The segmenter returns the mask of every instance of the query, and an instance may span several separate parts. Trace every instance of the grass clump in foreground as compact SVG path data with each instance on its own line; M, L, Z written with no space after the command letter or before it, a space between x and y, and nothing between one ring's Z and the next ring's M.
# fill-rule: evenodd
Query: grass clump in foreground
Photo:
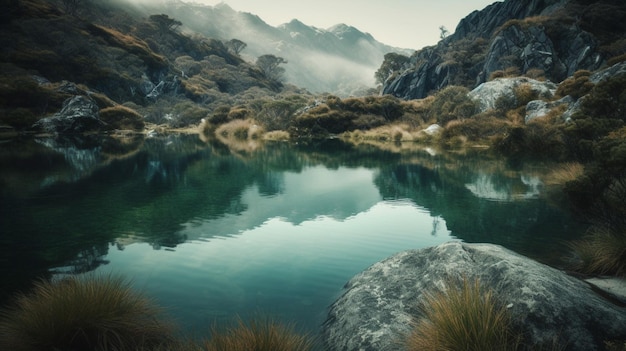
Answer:
M598 226L594 226L589 229L586 237L573 243L572 247L578 257L579 261L573 265L575 270L588 274L592 274L626 276L626 235L618 230Z
M408 351L427 350L478 350L515 350L520 349L520 336L513 331L509 310L497 301L493 290L483 288L478 279L471 281L465 278L459 284L449 282L446 286L445 291L426 294L420 308L424 316L415 323L412 331L406 339L405 344Z
M280 324L268 318L256 318L247 323L239 318L235 327L222 331L214 326L211 331L212 336L210 340L205 341L202 350L211 351L303 351L313 350L313 342L308 336L298 334L294 331L293 327Z
M41 281L36 283L30 293L18 296L13 304L0 312L0 349L18 351L45 350L141 350L162 348L173 342L173 325L160 318L161 311L151 300L132 290L129 282L123 278L110 276L89 276L85 278L72 277L56 281Z

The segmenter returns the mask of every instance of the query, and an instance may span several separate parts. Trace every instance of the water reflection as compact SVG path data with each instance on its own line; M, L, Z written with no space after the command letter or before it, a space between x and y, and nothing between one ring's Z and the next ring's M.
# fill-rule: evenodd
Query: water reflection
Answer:
M32 279L56 272L71 273L96 270L124 272L183 316L191 329L212 319L262 307L289 317L305 316L311 328L346 280L369 265L400 250L430 246L452 239L499 244L540 259L552 258L561 247L561 241L574 235L573 220L543 199L541 180L543 165L529 165L512 170L505 161L480 150L461 154L422 151L392 152L369 146L352 146L336 140L306 144L276 143L250 151L231 151L222 144L202 141L194 136L174 135L160 138L90 139L85 141L17 140L0 145L0 270L4 283L2 297L28 285Z

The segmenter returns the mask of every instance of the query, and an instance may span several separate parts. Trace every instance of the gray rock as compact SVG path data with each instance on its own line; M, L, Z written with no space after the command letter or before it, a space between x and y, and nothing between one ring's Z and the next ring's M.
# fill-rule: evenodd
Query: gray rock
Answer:
M523 84L529 84L532 90L542 97L549 98L553 96L557 86L553 83L549 81L539 81L524 77L517 77L513 78L499 78L489 82L483 83L469 93L469 97L473 99L479 103L479 108L480 112L484 112L488 110L496 108L496 102L500 97L504 96L514 100L515 98L515 89Z
M87 96L81 95L77 95L67 99L64 103L60 112L56 113L54 116L41 119L33 125L33 129L42 130L48 133L69 134L83 133L101 130L106 124L99 119L99 108L95 101Z
M590 76L590 81L595 84L597 84L612 77L622 74L626 74L626 62L621 62L601 71L595 73Z
M589 285L560 271L529 259L496 245L450 242L436 247L402 252L373 265L347 282L343 295L331 306L322 333L328 351L341 350L385 351L398 350L398 344L409 331L412 318L420 315L418 305L424 294L443 287L448 279L457 277L478 278L487 287L495 290L499 299L507 306L513 315L515 326L521 329L529 343L550 344L556 336L570 350L599 350L605 340L624 340L626 336L626 309L615 305L596 294Z
M436 124L431 124L430 126L423 130L427 135L431 135L431 136L440 134L443 130L443 129L440 125Z
M566 105L568 111L573 105L574 107L576 101L572 97L568 95L556 101L549 102L542 100L534 100L529 102L526 107L525 123L528 123L534 119L541 118L546 116L554 109L561 106Z
M524 27L517 25L512 25L498 33L492 41L487 54L481 78L482 81L486 81L492 72L514 66L514 62L519 61L521 72L527 72L531 69L541 69L546 76L555 81L561 81L581 69L596 70L604 63L601 55L598 51L599 46L596 39L589 33L575 26L560 29L558 38L550 38L545 27L538 25Z

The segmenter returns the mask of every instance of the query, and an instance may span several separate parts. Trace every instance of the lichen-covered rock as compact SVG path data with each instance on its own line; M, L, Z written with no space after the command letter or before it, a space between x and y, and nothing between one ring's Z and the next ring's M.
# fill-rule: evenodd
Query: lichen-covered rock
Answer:
M482 284L494 290L503 303L509 306L515 323L530 343L550 345L555 337L570 350L601 350L604 340L626 340L626 309L617 306L595 293L588 284L551 267L541 264L496 245L452 242L435 247L402 252L376 264L354 277L346 284L344 294L331 306L323 330L324 341L329 351L339 350L386 351L397 350L404 336L409 332L411 320L420 314L418 305L424 293L443 287L446 281L455 277L479 278Z
M547 116L550 112L557 108L561 106L566 106L566 111L570 109L576 102L572 97L568 95L558 100L550 102L542 100L534 100L529 102L526 106L525 124L535 119L540 118Z
M528 84L532 92L541 97L546 98L551 98L555 93L557 86L553 83L549 81L540 81L524 77L518 77L514 78L499 78L492 81L481 84L469 93L469 97L478 102L480 112L484 112L488 110L496 108L496 101L503 96L512 100L516 100L515 93L515 89L519 87L523 84Z

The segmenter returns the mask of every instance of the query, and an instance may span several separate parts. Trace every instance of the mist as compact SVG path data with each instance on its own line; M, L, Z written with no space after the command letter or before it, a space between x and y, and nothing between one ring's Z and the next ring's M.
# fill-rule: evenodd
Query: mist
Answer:
M225 41L238 38L248 45L241 53L241 57L253 64L257 57L266 54L276 55L289 61L285 66L285 82L308 90L314 93L328 92L341 96L349 96L375 87L374 73L381 65L385 54L392 51L410 55L408 51L391 47L377 41L370 35L348 25L340 25L327 29L317 28L295 21L275 27L271 26L254 14L236 11L224 3L213 6L172 0L110 0L114 2L129 5L147 17L152 14L163 13L182 22L181 30Z

